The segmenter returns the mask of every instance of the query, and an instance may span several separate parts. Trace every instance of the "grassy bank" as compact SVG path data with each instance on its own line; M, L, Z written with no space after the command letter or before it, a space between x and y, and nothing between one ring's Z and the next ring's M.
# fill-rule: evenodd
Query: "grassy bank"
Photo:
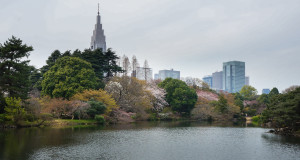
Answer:
M99 123L95 120L80 120L64 119L55 119L51 121L48 121L47 120L46 125L55 126L68 126L83 125L96 125Z

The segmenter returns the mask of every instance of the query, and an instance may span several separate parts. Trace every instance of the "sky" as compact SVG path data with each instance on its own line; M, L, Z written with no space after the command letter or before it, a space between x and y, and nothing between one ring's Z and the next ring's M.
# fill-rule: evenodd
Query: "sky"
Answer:
M4 42L13 35L22 40L28 45L33 46L34 51L30 53L30 64L38 68L42 67L50 54L57 49L61 51L89 48L93 29L96 22L97 4L100 3L100 14L108 47L113 49L120 56L126 55L129 57L136 56L140 64L147 60L154 73L164 69L172 69L181 71L181 77L190 77L201 78L214 72L222 70L223 62L235 60L246 62L246 75L250 77L250 85L256 88L261 93L262 88L271 88L276 87L281 91L292 85L300 85L300 0L213 0L105 0L25 0L0 0L0 44Z

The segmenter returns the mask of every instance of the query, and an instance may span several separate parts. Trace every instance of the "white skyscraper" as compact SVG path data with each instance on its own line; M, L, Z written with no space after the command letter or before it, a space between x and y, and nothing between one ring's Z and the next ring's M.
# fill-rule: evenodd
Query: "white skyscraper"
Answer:
M95 28L93 32L93 34L91 38L91 40L90 49L93 50L100 48L101 48L103 52L106 52L106 39L104 33L104 31L102 27L100 14L99 11L99 3L98 6L98 14L96 20Z

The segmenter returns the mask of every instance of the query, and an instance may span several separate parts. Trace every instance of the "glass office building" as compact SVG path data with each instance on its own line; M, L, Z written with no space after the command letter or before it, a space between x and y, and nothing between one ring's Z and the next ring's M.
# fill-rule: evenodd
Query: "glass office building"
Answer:
M212 76L205 76L202 80L207 84L208 84L211 89L213 85L213 80Z
M235 93L240 91L241 89L245 84L245 62L237 61L231 61L229 62L224 62L223 65L223 90L230 93Z

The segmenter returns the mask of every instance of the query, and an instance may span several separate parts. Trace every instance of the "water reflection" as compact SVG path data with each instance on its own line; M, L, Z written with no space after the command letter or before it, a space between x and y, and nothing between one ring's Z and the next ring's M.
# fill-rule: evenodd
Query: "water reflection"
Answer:
M269 129L257 128L246 128L241 124L234 124L226 122L220 123L198 122L140 122L131 124L113 125L105 127L93 126L78 127L56 128L30 128L5 130L0 132L0 159L100 159L162 159L166 160L171 159L248 159L270 159L295 159L296 156L300 157L300 142L299 138L285 137L265 133ZM277 154L281 152L286 154L284 155Z
M270 142L271 143L287 144L291 144L298 145L300 148L300 137L296 137L286 136L277 135L269 133L264 133L266 134L262 134L261 137L266 140Z

